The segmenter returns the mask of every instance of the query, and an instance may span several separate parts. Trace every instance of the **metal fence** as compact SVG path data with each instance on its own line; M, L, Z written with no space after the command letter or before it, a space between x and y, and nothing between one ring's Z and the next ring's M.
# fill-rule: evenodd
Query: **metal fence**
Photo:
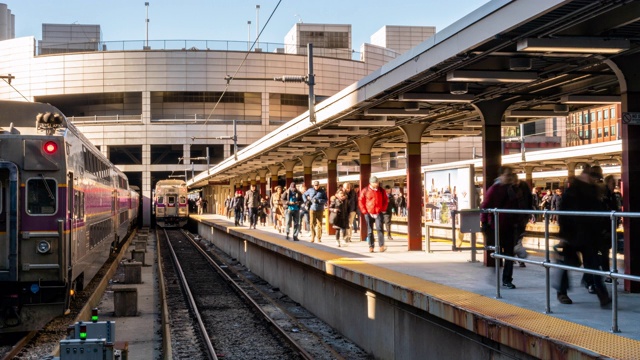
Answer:
M530 210L522 210L500 209L490 209L464 210L465 214L475 214L479 217L480 213L488 213L493 215L495 229L499 229L499 214L503 214L542 215L544 223L544 260L525 259L513 256L508 256L500 253L500 242L499 231L495 231L495 246L487 246L486 241L484 249L496 251L491 256L496 259L501 259L522 262L532 265L544 267L545 271L545 288L546 298L545 313L551 313L551 276L550 272L552 268L608 277L612 279L612 289L611 293L612 307L612 321L611 332L620 332L618 325L618 294L617 285L619 279L640 282L640 276L629 275L618 273L617 263L615 257L618 251L617 235L616 231L618 218L640 218L640 213L626 212L592 212L570 211ZM609 272L566 265L552 262L551 257L550 234L549 227L551 215L566 216L605 217L610 219L611 233L611 248L614 259ZM496 298L501 298L500 289L500 261L495 261L496 289ZM478 249L473 242L470 248L475 259L475 251ZM452 228L455 234L455 216L453 215ZM454 215L461 211L452 211ZM455 247L455 235L454 235L454 245Z

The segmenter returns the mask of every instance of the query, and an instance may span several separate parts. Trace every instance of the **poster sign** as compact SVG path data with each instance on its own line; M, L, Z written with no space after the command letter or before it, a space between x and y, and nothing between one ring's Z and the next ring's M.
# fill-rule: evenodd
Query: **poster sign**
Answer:
M425 195L426 221L441 223L450 223L450 210L457 210L477 208L476 200L477 194L474 182L474 169L473 165L469 165L462 167L430 171L424 173L425 187L424 185Z

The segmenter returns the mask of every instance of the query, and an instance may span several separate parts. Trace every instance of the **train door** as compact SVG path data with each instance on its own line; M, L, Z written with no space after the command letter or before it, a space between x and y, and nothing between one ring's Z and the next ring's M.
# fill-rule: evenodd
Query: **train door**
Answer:
M18 243L17 239L18 235L18 196L19 192L18 179L18 170L15 164L7 162L0 162L0 281L17 281L18 257Z

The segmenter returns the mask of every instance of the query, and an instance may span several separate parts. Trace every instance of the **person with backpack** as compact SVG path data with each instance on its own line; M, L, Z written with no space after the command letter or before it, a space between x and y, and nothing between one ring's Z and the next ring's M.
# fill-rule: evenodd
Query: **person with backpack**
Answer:
M300 229L300 207L302 203L302 195L296 187L296 183L292 182L289 188L282 195L282 201L286 209L285 218L285 239L289 240L289 235L293 221L293 241L299 241L298 237Z
M307 204L309 213L310 222L310 233L311 243L315 242L315 238L320 244L322 233L322 222L324 214L324 208L327 201L327 197L324 189L320 188L320 185L318 181L313 181L313 186L304 192L303 197L303 203Z

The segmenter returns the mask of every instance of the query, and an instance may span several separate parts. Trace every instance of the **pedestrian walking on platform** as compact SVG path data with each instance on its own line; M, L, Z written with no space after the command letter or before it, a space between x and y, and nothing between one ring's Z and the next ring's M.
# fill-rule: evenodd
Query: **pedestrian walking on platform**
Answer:
M564 215L558 215L560 230L559 235L562 240L561 245L555 248L562 248L558 253L563 264L571 266L580 266L579 252L582 256L582 263L586 269L599 270L600 264L598 252L603 245L605 230L609 226L608 219L599 217ZM562 210L569 211L606 211L604 206L597 183L602 177L602 171L599 166L593 168L587 164L580 175L571 180L570 185L562 196ZM557 291L557 300L563 304L571 304L572 300L568 297L569 279L567 270L559 269L556 273L553 284ZM601 276L597 275L590 275L594 290L598 297L601 307L606 307L611 303L611 299Z
M244 208L244 198L242 195L242 191L237 189L235 198L233 200L232 205L234 212L235 222L235 226L239 226L242 225L243 220Z
M385 188L386 195L388 199L388 205L386 210L383 215L383 221L386 233L386 241L393 241L391 234L391 224L393 215L396 211L395 204L395 199L391 193L391 187L388 185L386 185Z
M296 187L295 183L292 182L289 188L282 195L282 200L284 204L287 208L285 215L286 223L285 227L286 229L285 231L286 235L285 237L288 241L292 226L293 224L293 240L298 242L298 238L300 229L300 217L299 213L302 202L302 195Z
M359 202L359 208L362 214L364 215L367 227L367 239L369 246L369 252L374 252L374 248L375 242L373 232L373 227L375 223L376 228L380 252L384 252L387 249L384 242L383 221L383 215L387 208L388 204L388 197L384 191L385 190L380 189L378 179L376 176L372 176L369 180L369 185L360 191Z
M516 235L520 227L518 214L498 213L499 227L496 229L494 221L494 214L486 213L482 212L481 217L482 230L485 241L485 245L491 245L495 246L495 232L498 231L501 255L514 256L514 249L516 242ZM500 175L487 191L480 207L482 209L519 209L516 185L511 167L502 167L500 171ZM513 283L513 261L509 260L505 260L502 276L502 285L509 289L515 289L516 287Z
M316 238L318 242L321 242L322 232L322 222L324 215L324 210L327 199L325 191L321 188L318 181L313 181L313 186L302 195L304 205L305 203L309 210L310 226L310 236L312 244Z
M249 212L249 228L256 228L258 217L258 209L260 205L260 195L256 188L256 184L250 184L250 190L247 191L245 197L245 208L247 208Z
M230 219L231 215L233 199L231 196L232 195L227 195L227 198L224 203L226 214L227 219Z
M351 242L352 238L353 231L353 224L357 215L358 202L358 198L356 192L353 187L351 183L345 182L342 189L346 197L346 201L348 205L348 211L347 232L345 238L345 242Z
M331 197L329 208L329 223L336 231L336 238L337 246L341 247L340 237L342 232L342 236L345 241L344 245L346 246L347 227L349 229L349 208L348 199L343 189L339 189L334 196Z
M284 203L282 199L282 195L283 191L281 186L276 186L273 193L271 195L271 206L273 217L273 224L275 229L280 233L284 230L284 224L285 212Z

